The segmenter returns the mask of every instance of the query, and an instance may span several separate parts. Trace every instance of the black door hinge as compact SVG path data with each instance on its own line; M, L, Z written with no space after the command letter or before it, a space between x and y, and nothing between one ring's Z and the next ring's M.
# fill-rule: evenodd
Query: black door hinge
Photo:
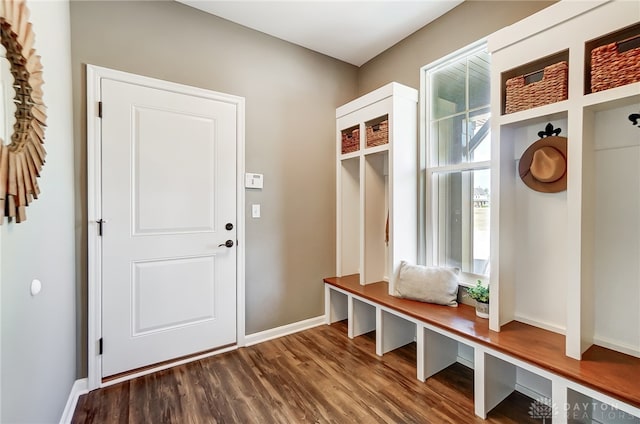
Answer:
M98 224L98 235L101 236L103 235L103 227L104 225L107 221L103 219L100 219L95 222Z
M102 119L103 105L102 101L99 101L98 104L98 117Z
M103 353L103 338L100 338L99 341L99 355L102 355Z

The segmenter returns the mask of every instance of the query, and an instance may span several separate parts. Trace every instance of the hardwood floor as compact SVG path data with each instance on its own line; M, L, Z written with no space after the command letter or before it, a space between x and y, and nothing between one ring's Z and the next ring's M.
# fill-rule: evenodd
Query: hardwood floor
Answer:
M475 417L473 410L473 371L459 364L455 364L422 384L415 378L416 349L414 343L379 357L375 355L374 333L350 340L347 336L346 322L316 328L163 371L88 393L79 399L72 423L407 423L511 423L516 424L542 422L531 419L528 414L532 399L515 392L490 413L487 422Z

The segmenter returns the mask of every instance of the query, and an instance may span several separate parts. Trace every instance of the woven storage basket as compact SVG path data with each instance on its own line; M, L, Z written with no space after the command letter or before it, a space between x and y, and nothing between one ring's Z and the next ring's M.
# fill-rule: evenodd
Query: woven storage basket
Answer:
M342 147L341 151L343 155L344 154L354 152L359 150L360 138L360 132L359 127L352 130L342 130Z
M593 49L591 53L591 91L596 92L640 81L640 35L622 41L612 43Z
M527 84L525 80L529 76L534 74L523 75L512 78L506 81L506 98L505 113L511 113L565 100L568 98L568 65L566 60L558 63L545 67L543 71L543 76L541 80Z
M368 125L366 127L366 147L372 147L382 145L388 143L388 120L384 120L376 124Z

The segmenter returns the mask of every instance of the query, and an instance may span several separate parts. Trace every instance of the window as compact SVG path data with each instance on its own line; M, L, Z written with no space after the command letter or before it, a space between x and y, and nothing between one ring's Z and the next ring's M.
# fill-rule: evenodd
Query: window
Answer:
M477 276L489 276L490 234L490 171L491 149L490 124L490 57L483 42L422 68L422 108L421 131L424 141L424 164L426 210L425 223L426 235L425 239L426 263L430 265L459 267L471 282Z

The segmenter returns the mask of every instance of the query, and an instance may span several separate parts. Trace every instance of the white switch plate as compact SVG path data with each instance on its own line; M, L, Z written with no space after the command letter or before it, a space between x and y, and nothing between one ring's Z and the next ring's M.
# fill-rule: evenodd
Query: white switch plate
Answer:
M263 187L263 174L247 173L245 175L245 188L251 188L262 189Z
M261 214L261 205L259 204L252 204L252 218L260 218Z

